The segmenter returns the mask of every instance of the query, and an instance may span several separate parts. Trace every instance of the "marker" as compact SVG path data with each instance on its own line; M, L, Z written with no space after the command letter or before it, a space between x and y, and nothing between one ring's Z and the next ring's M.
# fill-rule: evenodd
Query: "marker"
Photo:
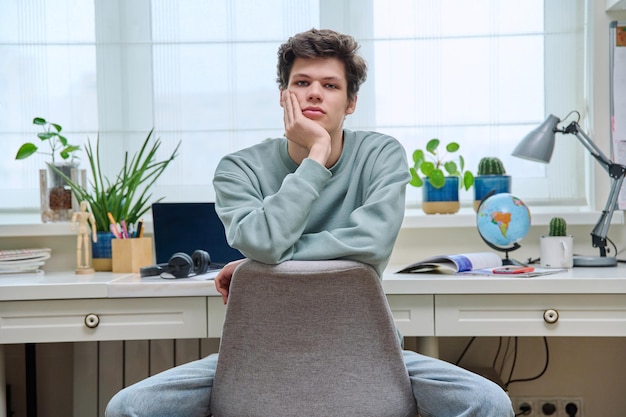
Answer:
M136 237L143 237L143 233L144 229L143 224L144 222L142 218L137 224Z
M122 238L127 239L125 238L129 238L128 231L125 220L123 218L121 221L122 234Z

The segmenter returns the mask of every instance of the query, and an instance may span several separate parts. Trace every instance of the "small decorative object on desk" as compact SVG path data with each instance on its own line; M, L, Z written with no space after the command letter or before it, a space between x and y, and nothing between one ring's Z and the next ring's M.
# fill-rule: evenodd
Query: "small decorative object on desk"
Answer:
M91 263L92 258L90 240L89 235L91 230L91 235L93 242L97 242L97 233L94 215L88 210L88 201L81 201L80 206L80 211L74 213L72 217L71 229L74 230L76 223L78 223L77 248L77 267L75 271L76 274L91 274L95 272Z
M569 268L573 267L573 235L567 235L567 223L565 219L561 217L554 217L550 220L549 227L549 236L540 236L540 263L542 267L549 268Z
M47 248L30 248L26 249L12 249L0 250L0 274L27 273L43 273L43 271L39 268L44 265L46 260L51 257L51 249Z

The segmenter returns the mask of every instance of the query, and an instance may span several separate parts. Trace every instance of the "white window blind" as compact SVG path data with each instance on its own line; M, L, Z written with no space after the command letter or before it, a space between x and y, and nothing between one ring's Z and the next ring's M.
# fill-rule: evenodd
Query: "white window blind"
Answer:
M24 141L38 141L32 120L36 115L62 125L70 142L82 145L99 137L105 171L112 176L119 168L125 149L133 153L151 128L163 140L163 158L181 141L180 155L162 176L153 195L171 201L209 201L213 199L211 180L217 162L225 154L282 134L282 116L276 82L276 50L287 37L313 27L327 27L353 34L359 41L370 68L367 81L360 92L357 112L346 120L348 128L377 130L397 137L406 147L407 157L433 137L458 141L470 169L475 170L481 156L492 155L501 157L513 179L513 191L524 199L578 203L585 199L584 180L573 181L562 178L580 178L583 153L574 141L559 140L552 163L545 166L509 157L511 150L528 130L540 123L548 112L562 117L575 108L585 115L584 34L584 0L560 0L512 2L507 0L443 1L387 0L265 0L95 0L0 0L0 138L6 150L0 158L0 192L11 197L0 199L0 210L38 210L39 200L37 172L48 158L40 155L15 162L15 152ZM419 191L409 191L408 203L419 202ZM461 197L468 202L473 198L468 192Z

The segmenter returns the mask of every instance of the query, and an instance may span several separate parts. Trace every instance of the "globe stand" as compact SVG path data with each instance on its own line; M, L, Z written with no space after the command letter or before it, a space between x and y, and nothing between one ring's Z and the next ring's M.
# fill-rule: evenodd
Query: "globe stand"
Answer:
M514 259L509 259L509 252L519 249L521 246L516 241L512 246L505 248L500 247L493 244L485 239L479 231L479 234L482 240L491 248L497 251L505 252L505 256L502 260L502 265L505 266L512 265L523 266L527 266L527 265L518 261Z

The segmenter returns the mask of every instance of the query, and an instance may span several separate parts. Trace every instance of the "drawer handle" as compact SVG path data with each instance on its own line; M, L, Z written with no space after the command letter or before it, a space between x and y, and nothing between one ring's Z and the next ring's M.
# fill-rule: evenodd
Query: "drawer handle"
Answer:
M551 324L555 323L557 322L559 318L559 314L557 310L553 309L548 309L544 311L543 316L545 322Z
M93 313L91 313L86 315L84 321L85 325L89 328L96 328L99 324L100 320L98 315Z

